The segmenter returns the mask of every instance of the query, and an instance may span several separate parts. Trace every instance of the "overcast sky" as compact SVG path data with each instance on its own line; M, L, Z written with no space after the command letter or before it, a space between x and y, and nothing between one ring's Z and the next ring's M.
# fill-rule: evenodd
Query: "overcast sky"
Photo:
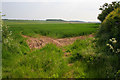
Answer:
M2 5L2 12L7 15L3 18L16 19L40 19L42 20L54 18L54 19L59 18L59 19L72 20L91 21L98 21L97 18L98 14L100 13L99 8L102 5L107 2L107 3L111 3L113 1L117 1L115 0L3 0Z

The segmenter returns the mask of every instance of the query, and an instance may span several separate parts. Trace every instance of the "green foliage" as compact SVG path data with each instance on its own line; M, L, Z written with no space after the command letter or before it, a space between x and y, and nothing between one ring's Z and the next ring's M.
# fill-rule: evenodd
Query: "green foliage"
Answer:
M3 66L3 69L5 69L5 67L9 68L9 71L12 73L8 74L6 73L9 73L4 71L6 70L3 70L3 75L7 75L4 77L8 77L11 78L9 77L19 78L23 77L23 78L27 77L25 78L55 78L62 77L67 70L66 71L67 67L67 63L62 57L63 55L61 50L55 46L51 44L46 45L43 49L42 49L34 51L23 56L16 58L18 59L12 60L15 64L13 67L12 64L8 66ZM9 67L10 66L12 67Z
M43 48L39 50L36 50L31 52L27 44L26 43L25 39L20 35L21 34L14 31L11 35L11 31L9 31L9 27L5 26L3 26L3 41L2 60L2 72L3 78L57 78L63 76L63 73L66 73L67 69L66 71L67 65L66 67L67 62L62 58L63 54L61 50L54 45L50 44L47 45Z
M77 78L82 78L80 77L85 78L115 78L116 76L117 69L119 68L119 55L118 57L115 53L115 55L108 55L101 51L101 47L100 47L94 44L96 44L96 39L92 38L90 39L82 40L78 40L74 42L75 43L67 47L66 48L66 53L69 50L71 54L69 58L68 57L69 64L74 64L71 66L73 70L74 71L72 75Z
M114 11L113 10L118 8L119 6L120 8L120 1L118 2L112 2L112 4L105 3L104 5L99 8L99 10L103 11L101 12L103 13L99 14L98 18L102 23L104 20L110 12Z
M119 42L118 43L116 46L120 47L119 45L120 41L120 36L119 38L120 34L120 31L119 33L120 27L120 8L117 8L117 9L110 13L106 18L101 25L101 26L97 35L99 37L99 41L98 41L100 44L105 45L107 42L108 44L109 39L113 38L117 38L115 39Z
M117 74L117 78L120 78L120 70L118 70Z
M120 51L120 30L119 32L120 28L120 8L115 7L118 9L116 9L111 12L107 16L101 24L100 28L97 34L98 40L97 42L100 47L102 48L99 50L106 53L104 54L116 56L116 59L115 59L111 57L112 59L113 60L111 63L113 63L108 65L114 65L114 67L116 67L115 73L114 71L116 77L119 77L119 72L116 72L120 69L119 65L120 66L118 61L120 60L120 56L119 58L120 54L119 55ZM118 62L117 63L119 64L115 64L112 62L114 61ZM117 3L113 3L114 4L113 8L116 4L117 6ZM119 3L118 7L120 5ZM109 12L110 11L106 12L109 13ZM111 76L113 75L111 74L110 74ZM113 67L108 67L111 68ZM116 54L117 53L119 54Z
M39 21L38 23L37 21L35 25L34 21L30 22L32 21L12 21L6 20L8 21L4 21L4 23L10 26L10 30L14 32L23 34L24 35L33 36L40 35L47 36L55 38L60 38L71 37L85 35L90 34L95 32L99 25L100 24L91 23L87 23L75 24L61 23L62 24L58 23L54 23L48 24L47 22L45 23L44 24Z
M5 31L4 35L3 36L3 45L2 43L3 48L2 53L2 62L3 60L2 67L2 77L5 78L106 78L110 77L111 78L115 78L116 73L119 74L117 69L119 69L119 59L117 55L116 54L112 55L108 55L103 52L100 52L101 48L96 45L96 41L98 41L94 38L92 38L84 40L76 40L73 44L63 47L58 47L52 44L48 44L44 47L40 49L32 50L31 51L26 43L26 39L21 36L22 34L34 36L38 34L38 32L34 34L34 30L38 31L42 29L44 34L47 30L51 30L50 33L54 32L52 33L55 35L51 37L56 37L56 31L60 32L58 29L62 30L68 34L69 34L68 30L73 31L70 33L76 32L78 28L82 30L85 31L91 30L92 27L96 28L99 24L56 24L52 24L48 26L48 24L31 24L31 25L26 22L22 24L9 23L9 27L6 28L4 25L3 31ZM69 53L69 56L65 56L65 53ZM85 28L84 29L80 28L81 26ZM45 34L48 36L48 33ZM76 28L71 28L74 27ZM12 30L12 35L11 33ZM61 35L60 33L58 34ZM64 35L63 33L62 36Z
M118 67L118 56L113 56L102 55L96 47L95 45L95 41L93 38L84 40L78 40L76 41L71 45L64 47L63 48L63 49L67 50L64 52L68 52L72 54L71 55L67 57L64 57L64 53L61 48L59 48L52 44L48 44L44 47L42 49L38 49L33 51L27 50L25 48L26 54L24 54L24 51L20 46L27 48L27 46L23 46L26 44L25 43L24 39L23 42L24 44L20 44L19 41L19 38L17 37L18 38L16 42L14 40L14 43L19 44L15 47L10 47L10 51L8 48L8 45L4 46L3 44L3 66L3 78L102 78L100 77L105 78L108 76L112 78L114 78L114 75L116 71L116 67ZM15 48L20 47L19 49L18 49ZM70 67L69 64L72 64ZM19 53L17 52L21 52L21 54ZM11 51L12 49L13 51L13 52ZM106 72L107 70L107 74ZM99 54L96 54L97 53Z

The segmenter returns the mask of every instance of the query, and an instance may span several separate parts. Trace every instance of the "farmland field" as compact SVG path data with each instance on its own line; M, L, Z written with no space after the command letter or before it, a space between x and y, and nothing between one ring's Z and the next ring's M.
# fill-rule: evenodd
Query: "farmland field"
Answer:
M35 34L39 34L45 36L47 36L55 38L60 38L71 37L85 35L93 33L95 33L97 28L98 28L99 24L95 23L76 23L78 24L73 23L57 22L41 21L17 21L11 20L9 21L5 21L5 22L9 27L10 25L10 30L14 32L20 33L24 35L33 36L35 36Z
M96 40L94 37L89 35L94 35L94 33L96 33L99 26L99 24L95 23L71 23L53 22L49 22L29 21L10 21L6 20L2 22L4 22L3 31L3 43L2 47L3 47L2 53L3 51L2 59L3 63L2 64L2 77L5 78L99 78L114 77L114 73L116 73L116 69L115 71L114 68L118 68L118 56L114 55L110 55L104 54L104 53L101 48L96 45ZM45 45L39 48L37 48L41 42L45 43ZM62 44L61 42L65 43L65 46L57 46L56 44ZM46 42L50 42L48 41L51 40L51 43L46 44ZM44 37L43 41L39 40ZM74 41L73 43L69 43L70 41ZM66 46L66 42L70 44ZM32 44L35 47L31 47ZM29 44L30 39L31 43Z

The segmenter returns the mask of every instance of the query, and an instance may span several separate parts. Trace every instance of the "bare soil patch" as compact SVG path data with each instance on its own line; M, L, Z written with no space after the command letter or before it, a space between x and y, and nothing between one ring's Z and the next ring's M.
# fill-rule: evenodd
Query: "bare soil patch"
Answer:
M39 38L35 38L24 35L21 35L25 38L27 38L27 41L26 41L28 44L31 50L32 49L34 48L39 49L45 46L46 44L51 43L55 44L57 46L62 47L60 46L65 46L73 43L75 40L80 39L84 39L92 37L93 37L95 36L91 34L87 36L81 36L77 37L67 38L56 39L44 36L40 36Z

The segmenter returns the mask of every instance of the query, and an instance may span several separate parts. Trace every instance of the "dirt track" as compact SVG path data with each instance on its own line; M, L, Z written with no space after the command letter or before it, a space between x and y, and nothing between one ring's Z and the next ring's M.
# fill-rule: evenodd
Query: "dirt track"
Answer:
M40 38L35 38L24 35L21 35L25 38L27 38L27 42L31 50L32 49L34 48L39 49L45 46L46 44L51 43L55 44L60 47L61 46L65 46L73 43L75 40L80 39L84 39L92 37L94 37L92 34L91 35L85 36L74 37L70 38L66 38L56 39L44 36L38 37Z

